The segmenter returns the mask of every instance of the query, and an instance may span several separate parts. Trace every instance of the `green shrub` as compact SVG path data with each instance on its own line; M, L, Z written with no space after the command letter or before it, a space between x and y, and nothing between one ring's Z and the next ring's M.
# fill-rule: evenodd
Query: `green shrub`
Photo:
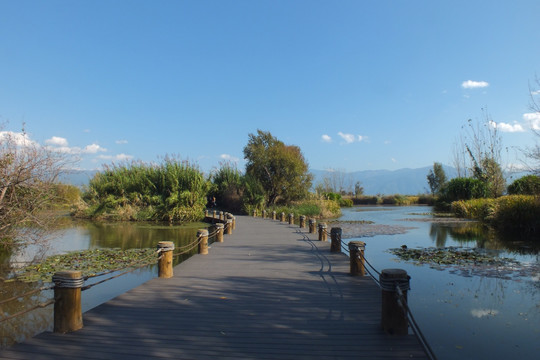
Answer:
M352 200L348 198L346 199L343 198L338 201L340 207L352 207L354 205Z
M540 195L540 177L536 175L527 175L516 180L508 186L508 194L513 195Z
M454 178L447 183L442 189L441 200L445 201L449 203L459 200L466 200L480 198L485 198L487 195L487 187L485 183L477 179L471 178Z
M356 205L375 205L379 203L380 201L379 197L377 196L367 196L363 195L352 199L355 206Z
M540 198L537 196L523 195L512 195L508 196L504 196L498 199L497 210L494 215L492 223L494 227L505 233L515 233L529 237L533 237L538 241L540 238Z
M119 165L114 165L95 175L89 184L88 189L83 196L86 203L74 215L85 216L93 218L108 218L116 220L152 220L174 222L186 222L200 220L203 215L206 204L206 196L210 186L209 182L205 180L203 174L194 166L186 162L166 157L161 165L138 163Z
M478 220L483 221L490 221L493 217L497 207L497 199L473 199L471 200L459 200L451 203L451 208L452 212L458 217Z

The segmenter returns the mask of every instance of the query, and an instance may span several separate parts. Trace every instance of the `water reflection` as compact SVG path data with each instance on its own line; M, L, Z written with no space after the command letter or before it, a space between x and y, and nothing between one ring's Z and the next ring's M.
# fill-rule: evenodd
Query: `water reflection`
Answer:
M38 261L48 256L71 251L99 248L118 248L122 249L143 248L156 248L158 241L173 241L177 250L195 241L198 229L206 229L210 225L203 223L197 223L181 226L173 226L150 223L100 223L84 221L74 221L68 218L63 221L61 225L48 239L44 239L40 244L33 244L14 250L0 250L0 278L9 279L15 271L30 262ZM20 341L51 328L52 324L52 306L48 306L4 322L0 323L0 348ZM82 298L84 312L158 275L156 266L150 266L132 273L102 284L84 292ZM41 292L0 305L0 317L8 316L33 307L52 298L54 293L50 290ZM15 281L5 282L0 279L0 300L20 295L48 284L36 283L26 283ZM188 252L174 258L174 265L198 252L195 247Z

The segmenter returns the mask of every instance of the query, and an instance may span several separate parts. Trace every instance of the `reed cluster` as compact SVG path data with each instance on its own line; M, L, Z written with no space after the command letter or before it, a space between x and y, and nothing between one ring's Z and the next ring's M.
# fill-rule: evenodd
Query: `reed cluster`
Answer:
M161 164L149 164L138 162L120 165L114 165L97 174L90 182L87 190L83 196L84 204L75 211L74 215L99 219L167 221L173 223L180 223L201 220L206 204L206 197L210 185L198 168L185 161L169 158L165 158Z

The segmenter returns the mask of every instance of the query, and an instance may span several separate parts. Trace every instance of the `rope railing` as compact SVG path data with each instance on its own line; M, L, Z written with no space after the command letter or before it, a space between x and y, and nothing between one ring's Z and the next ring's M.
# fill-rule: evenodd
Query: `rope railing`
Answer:
M361 269L360 273L364 276L364 271L368 274L382 291L384 297L385 293L390 294L396 304L402 311L407 320L401 325L401 329L387 328L395 324L385 325L385 319L383 319L383 326L388 333L406 334L409 326L416 336L429 359L433 360L437 359L433 351L422 332L415 319L407 303L406 291L411 289L409 283L410 278L403 269L388 269L381 272L376 269L366 258L364 254L365 243L361 242L354 244L356 242L346 243L341 238L341 228L333 228L329 233L325 223L322 227L319 223L319 239L325 241L327 236L332 238L331 252L343 252L349 254L351 263L351 274L354 275L352 270L358 266L356 263L360 264ZM310 219L310 225L309 232L313 234L315 220ZM334 235L334 229L339 229ZM383 299L383 307L386 305ZM384 318L385 309L382 313ZM351 243L352 248L348 247ZM351 252L355 253L352 256ZM361 251L357 251L361 248Z
M57 290L62 289L67 290L84 291L106 282L120 277L142 268L158 263L159 267L158 275L161 277L168 277L172 276L172 261L165 261L166 256L172 257L189 253L199 246L199 253L206 254L208 239L221 236L225 233L232 234L235 217L228 213L221 214L224 223L222 227L218 227L210 233L206 230L202 233L197 235L197 237L194 241L176 248L180 252L172 253L175 248L173 242L160 242L156 251L157 257L150 261L135 261L123 267L109 270L96 274L82 276L80 271L69 271L56 273L53 277L54 286L45 286L5 299L0 300L0 305L48 290L55 290L55 298L18 312L8 316L0 317L0 323L4 322L23 315L40 308L44 308L55 303L57 296ZM55 314L55 321L54 332L67 332L77 330L82 327L82 321L74 327L57 327ZM84 282L90 279L107 275L125 270L127 270L115 275L84 286ZM161 267L165 262L165 266L170 266L170 276L162 276L161 271ZM201 252L201 246L204 242L206 248L205 252ZM77 306L80 312L80 295ZM1 278L3 283L6 279Z

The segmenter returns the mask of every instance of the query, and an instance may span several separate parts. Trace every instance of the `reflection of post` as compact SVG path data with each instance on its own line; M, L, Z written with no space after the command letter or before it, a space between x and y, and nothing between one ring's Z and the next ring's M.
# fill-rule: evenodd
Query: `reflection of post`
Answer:
M410 278L405 270L401 269L386 269L382 270L379 278L382 291L381 323L384 331L392 335L408 335L408 320L406 311L400 306L400 302L407 302L407 291L409 288L409 280ZM403 295L403 300L398 300L396 287L399 287Z
M81 288L84 282L81 271L62 271L54 274L52 281L55 283L54 294L54 332L59 333L65 333L75 331L81 329L83 325L81 301Z

